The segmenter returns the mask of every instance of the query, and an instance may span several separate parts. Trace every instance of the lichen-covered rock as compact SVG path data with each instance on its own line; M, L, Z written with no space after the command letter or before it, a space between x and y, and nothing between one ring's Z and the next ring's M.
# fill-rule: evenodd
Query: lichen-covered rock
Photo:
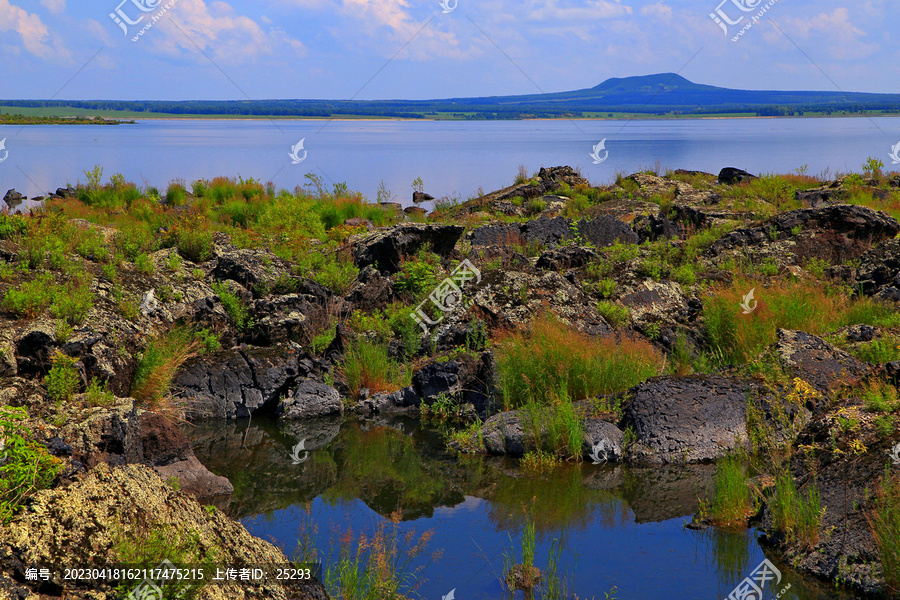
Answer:
M216 510L206 510L192 497L174 489L148 467L133 465L115 468L100 464L79 481L67 487L39 492L27 509L0 533L0 559L24 581L24 570L26 566L43 565L54 567L53 579L46 587L61 586L62 568L102 568L121 563L116 547L124 539L139 539L154 527L167 527L188 539L193 536L198 553L216 557L215 562L222 565L266 565L274 568L289 567L289 562L282 552L272 544L251 536L243 526ZM201 594L211 600L244 599L325 600L328 596L318 581L292 582L289 587L271 579L264 584L206 585ZM113 590L98 585L73 590L66 595L70 598L106 598Z
M649 324L656 323L672 324L685 322L690 314L688 303L680 284L670 281L656 281L648 279L624 290L619 297L619 301L630 309L632 324L639 329L646 328Z
M777 329L777 341L774 347L776 354L787 372L808 382L822 394L829 394L844 386L858 382L870 372L870 366L848 353L835 347L816 336L800 331Z
M384 275L399 272L402 258L414 254L421 248L427 245L439 256L446 257L451 253L464 230L462 226L432 224L406 223L375 232L359 239L354 244L355 263L361 268L372 265L377 267Z

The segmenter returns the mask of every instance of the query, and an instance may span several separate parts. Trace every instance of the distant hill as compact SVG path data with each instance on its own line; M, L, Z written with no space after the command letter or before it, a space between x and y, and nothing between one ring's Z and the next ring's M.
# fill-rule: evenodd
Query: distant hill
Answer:
M377 117L504 119L595 116L610 113L696 116L735 113L774 116L813 113L819 114L876 112L900 114L900 94L889 94L795 91L761 91L732 89L694 83L674 72L651 75L609 79L592 88L545 94L421 100L390 100L368 101L324 100L194 101L72 101L0 100L0 106L13 107L45 108L51 115L53 109L105 110L139 112L163 115L310 117L372 116Z

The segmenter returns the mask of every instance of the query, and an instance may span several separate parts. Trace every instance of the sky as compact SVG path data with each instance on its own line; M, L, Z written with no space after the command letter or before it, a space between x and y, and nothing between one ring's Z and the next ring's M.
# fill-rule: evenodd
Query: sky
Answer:
M299 98L320 99L416 99L544 93L593 87L609 78L674 71L697 83L744 89L827 90L900 93L900 4L893 0L656 0L442 0L373 0L0 0L0 99L226 100ZM750 24L736 42L732 38Z

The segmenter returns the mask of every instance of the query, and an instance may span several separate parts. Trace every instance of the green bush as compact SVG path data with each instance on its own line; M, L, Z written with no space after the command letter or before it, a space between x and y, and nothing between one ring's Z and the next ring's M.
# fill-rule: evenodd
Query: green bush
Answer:
M232 321L238 331L244 332L250 329L254 326L254 322L251 316L248 308L242 299L231 293L225 285L219 282L215 282L210 286L219 298Z
M19 424L28 417L25 408L0 407L0 434L4 440L0 452L4 459L0 464L0 523L6 524L15 516L28 498L38 491L50 487L60 468L60 462L52 456L41 446L25 438L25 429Z
M176 182L174 182L169 184L166 195L166 203L170 206L174 206L178 207L183 206L187 203L187 193L183 184Z
M91 293L89 281L85 279L67 283L54 289L51 307L51 314L58 319L63 319L68 323L74 325L81 324L93 306L93 294Z
M604 300L597 303L597 307L598 313L610 324L617 327L626 326L630 320L630 310L626 307L611 301Z
M51 399L57 402L67 402L77 392L79 385L79 375L74 366L76 359L58 351L52 359L52 366L45 378L44 382L47 387Z
M53 299L53 292L55 288L55 284L52 274L44 273L34 280L22 283L20 288L10 287L4 297L3 308L21 318L33 318L38 316L49 307Z

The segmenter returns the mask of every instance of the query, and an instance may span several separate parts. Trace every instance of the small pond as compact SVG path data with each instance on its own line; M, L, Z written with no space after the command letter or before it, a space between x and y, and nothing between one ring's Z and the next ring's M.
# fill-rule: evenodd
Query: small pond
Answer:
M456 600L499 600L505 596L501 580L506 555L520 556L523 525L533 522L536 533L535 565L546 570L551 549L559 548L558 573L565 574L569 588L581 599L603 599L613 589L620 600L724 599L766 558L753 531L735 533L712 529L697 531L684 528L696 511L698 498L707 498L713 488L716 465L669 466L648 468L618 465L567 464L544 476L525 476L516 460L482 456L457 457L447 451L442 436L412 419L332 419L287 423L255 418L249 421L216 421L184 426L199 459L214 473L228 477L236 488L231 496L214 502L254 534L281 547L289 557L297 557L301 548L314 549L327 566L335 560L343 542L379 531L409 535L413 546L425 533L429 538L423 552L411 561L406 571L416 576L417 586L409 597L440 600L454 590ZM789 583L791 587L780 598L787 600L853 599L828 584L802 577L770 556L784 577L777 587L770 581L763 598L773 598Z

